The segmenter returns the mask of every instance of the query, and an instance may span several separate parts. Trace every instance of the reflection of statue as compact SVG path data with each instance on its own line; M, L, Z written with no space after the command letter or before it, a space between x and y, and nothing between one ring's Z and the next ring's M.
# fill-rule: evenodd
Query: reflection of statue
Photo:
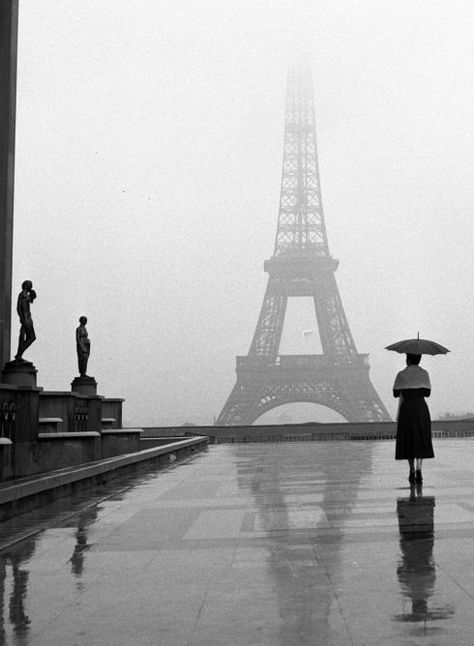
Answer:
M7 634L11 630L5 630L8 624L4 612L3 602L6 589L10 589L9 602L9 622L15 634L14 643L19 644L28 643L20 637L28 632L31 621L27 613L28 604L27 599L29 576L29 572L25 567L35 551L36 537L35 537L12 547L9 551L3 551L0 560L0 593L2 602L0 608L0 644L6 644ZM13 581L8 581L8 588L6 588L6 578L10 567Z
M78 515L77 524L77 529L75 534L76 542L73 553L70 559L72 573L79 579L83 573L85 557L85 552L90 548L90 544L88 544L88 531L91 525L97 520L98 510L96 506L90 508L83 511ZM82 589L82 585L80 581L77 581L77 585L78 589Z
M27 280L22 283L22 290L18 296L17 303L17 311L21 324L19 337L18 350L15 358L17 361L21 361L24 352L36 339L33 323L31 316L30 305L36 299L36 293L32 288L32 282Z
M399 526L400 538L401 560L397 572L401 590L403 596L411 600L411 612L407 612L394 616L395 621L410 622L424 622L449 618L454 613L450 606L428 608L428 601L435 591L436 568L433 556L434 538L434 518L435 498L431 496L423 496L421 488L412 487L410 498L397 500L397 511Z
M86 376L88 359L89 359L91 345L86 327L88 317L82 316L79 319L80 324L76 330L76 345L78 361L78 367L80 376L82 377Z

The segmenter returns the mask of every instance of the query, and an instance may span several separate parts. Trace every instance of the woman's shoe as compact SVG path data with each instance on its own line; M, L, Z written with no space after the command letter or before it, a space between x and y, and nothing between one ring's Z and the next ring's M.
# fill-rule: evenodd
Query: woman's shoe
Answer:
M416 482L416 478L415 471L410 471L408 478L408 479L410 483L414 483Z
M421 484L423 483L423 479L421 470L416 470L415 475L415 481L417 484Z

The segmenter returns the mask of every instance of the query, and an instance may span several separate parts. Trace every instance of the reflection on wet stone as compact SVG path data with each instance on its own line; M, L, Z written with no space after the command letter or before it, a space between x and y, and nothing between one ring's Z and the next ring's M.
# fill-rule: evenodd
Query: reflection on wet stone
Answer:
M97 518L98 512L98 508L95 506L80 513L77 520L78 525L75 535L76 542L73 554L70 559L72 572L76 577L80 577L82 574L84 566L85 552L90 546L87 541L87 532L88 528Z
M401 557L397 572L403 598L411 603L411 610L403 612L394 616L394 620L404 622L422 622L426 631L428 621L446 619L452 616L454 611L450 606L440 607L431 607L429 602L435 591L436 573L436 567L433 552L435 538L434 521L435 496L423 496L422 488L412 486L409 498L399 498L397 502L397 512L399 528Z
M14 634L18 636L19 641L14 643L24 643L20 636L27 632L31 623L26 611L26 600L28 589L29 572L24 565L33 554L35 550L35 539L29 539L10 551L4 552L0 558L0 595L1 599L0 614L1 627L0 634L0 644L8 644L5 626L5 592L10 588L8 618Z
M4 549L0 555L0 646L35 644L34 637L29 637L30 629L34 628L33 623L27 611L28 605L35 605L35 598L28 599L30 578L29 564L43 557L35 553L39 541L47 537L48 533L39 528L43 526L38 524L36 536L12 544L10 548ZM53 527L75 527L74 537L75 541L73 553L69 560L71 572L76 578L76 589L79 594L84 590L81 580L84 569L86 551L92 546L88 542L88 531L91 525L96 522L103 506L99 504L90 504L96 494L101 500L106 489L95 493L91 491L87 494L78 493L73 506L72 499L60 500L35 512L22 516L2 524L2 529L9 525L32 527L43 517ZM112 483L109 488L114 492L107 501L120 501L123 497L122 485L116 485ZM65 508L71 509L75 505L80 505L76 514L72 513L69 519L60 521ZM1 538L8 541L8 533L3 531ZM10 538L14 541L15 533L13 532ZM81 510L85 500L87 507ZM144 481L148 476L138 478ZM129 486L134 480L129 478ZM25 519L31 517L30 523Z
M255 501L257 528L266 536L263 544L267 552L266 567L274 583L273 588L280 621L279 636L271 643L283 646L313 644L317 643L322 645L350 643L351 637L337 598L336 582L341 576L340 552L344 538L343 524L351 515L359 490L361 478L371 467L371 450L360 454L359 448L348 443L340 446L338 460L319 461L312 470L308 465L285 463L278 454L273 460L271 450L261 465L262 456L259 451L253 460L245 447L240 457L236 447L239 490L251 492ZM341 466L351 464L350 486L343 486L343 500L336 499L341 486ZM318 492L318 503L298 500L298 493ZM330 546L324 541L330 524L327 520L336 514L339 524L331 528ZM308 488L307 478L313 482ZM326 545L321 549L322 540Z
M349 442L314 445L218 446L199 458L161 473L151 473L122 484L58 502L32 515L2 524L3 550L0 554L0 646L62 646L81 643L102 646L154 646L158 643L180 646L258 646L374 646L472 644L472 598L474 587L470 555L474 546L474 511L470 473L459 487L436 487L436 498L413 488L400 498L399 466L393 464L393 444ZM466 440L444 444L444 457L454 463L474 443ZM21 535L36 530L36 537L13 543ZM430 480L441 481L433 466Z

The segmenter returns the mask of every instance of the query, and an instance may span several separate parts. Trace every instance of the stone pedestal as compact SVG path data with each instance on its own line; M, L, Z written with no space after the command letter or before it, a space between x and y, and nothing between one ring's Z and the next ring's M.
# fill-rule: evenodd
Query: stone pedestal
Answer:
M86 430L89 431L99 432L101 429L101 409L103 397L97 395L97 383L94 377L85 375L83 376L77 377L72 381L71 386L72 392L87 398L87 415Z
M2 372L2 382L19 387L36 388L36 380L37 370L33 364L33 363L23 360L14 360L6 363Z
M74 392L89 396L97 396L97 383L94 377L88 376L75 377L71 384L71 391Z
M13 474L16 478L29 476L41 471L41 466L39 462L38 443L39 395L42 388L36 387L36 379L37 371L32 363L24 360L14 360L5 364L1 377L2 382L15 387L16 395L16 409L14 429L11 439L13 443L12 447L13 455Z

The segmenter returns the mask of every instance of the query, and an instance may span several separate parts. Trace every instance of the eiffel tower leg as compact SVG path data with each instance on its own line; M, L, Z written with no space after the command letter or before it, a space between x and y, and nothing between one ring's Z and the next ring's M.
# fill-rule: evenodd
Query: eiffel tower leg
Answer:
M341 387L348 395L350 400L351 414L348 421L359 422L376 422L391 421L391 418L370 379L367 369L359 372L349 377L346 374L341 380Z
M331 357L342 356L347 358L354 357L357 353L356 347L351 334L335 279L334 273L325 273L314 278L313 289L313 297L323 353Z
M255 367L261 367L261 361L267 358L274 362L277 356L282 334L287 302L287 296L285 288L280 277L276 276L270 276L268 282L256 328L249 352L249 357L253 357L256 362ZM237 381L215 424L222 425L251 424L254 418L252 412L258 401L258 387L255 381L239 374L239 357L237 363Z
M255 413L260 397L260 387L258 383L252 383L246 380L238 379L228 398L216 422L217 426L236 425L251 425L261 413Z
M251 346L249 351L249 355L257 356L276 357L278 353L283 327L287 302L287 296L281 283L281 278L270 276L267 286L262 306Z

